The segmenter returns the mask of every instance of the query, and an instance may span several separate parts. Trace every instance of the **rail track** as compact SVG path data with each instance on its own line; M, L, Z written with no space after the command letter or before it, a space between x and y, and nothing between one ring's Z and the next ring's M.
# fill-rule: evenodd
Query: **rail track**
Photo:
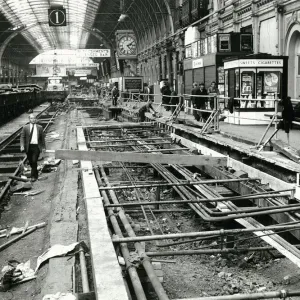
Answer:
M0 202L2 201L8 190L13 180L10 176L17 176L20 171L21 166L25 164L26 158L24 154L20 152L20 142L19 140L22 128L21 127L8 136L0 141ZM36 115L38 123L43 126L45 133L49 128L52 123L58 112L58 108L55 106L48 106Z
M267 185L262 184L260 178L251 178L244 172L226 167L198 166L188 167L175 164L167 165L151 162L147 164L127 163L94 164L94 169L99 188L114 236L112 238L118 255L122 254L126 264L127 274L133 286L133 292L135 299L170 299L162 285L163 279L162 273L156 270L153 262L157 256L165 260L170 257L215 254L259 252L276 249L299 266L300 252L297 245L292 244L293 237L299 238L299 216L300 202L293 198L293 188L273 190ZM191 154L191 150L173 141L169 132L162 128L149 124L148 128L113 126L99 128L91 126L85 128L85 136L88 147L93 150L113 151L142 153ZM175 221L188 216L198 219L200 226L193 232L186 231L184 224L180 224ZM152 298L145 294L143 287L146 276L157 296ZM275 293L255 294L252 299L265 299L274 297ZM145 272L141 276L140 265L142 265ZM259 241L258 246L251 246L254 241ZM189 250L182 250L181 246L189 246ZM296 292L290 296L300 296L300 292ZM213 298L198 298L201 299L223 299L219 297ZM240 297L224 299L248 299ZM243 241L249 241L246 246ZM276 295L281 296L280 291Z

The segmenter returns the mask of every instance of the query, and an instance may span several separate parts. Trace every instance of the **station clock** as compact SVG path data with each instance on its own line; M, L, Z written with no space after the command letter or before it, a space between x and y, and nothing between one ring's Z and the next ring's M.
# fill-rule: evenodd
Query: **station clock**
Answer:
M137 45L135 36L133 31L118 30L116 34L117 51L117 55L119 59L125 59L136 58L137 54Z

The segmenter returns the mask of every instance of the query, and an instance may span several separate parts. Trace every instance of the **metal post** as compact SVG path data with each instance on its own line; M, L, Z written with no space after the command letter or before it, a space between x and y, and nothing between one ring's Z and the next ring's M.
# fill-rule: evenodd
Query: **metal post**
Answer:
M278 125L277 121L278 121L277 117L278 111L278 95L276 92L275 97L275 102L274 100L275 108L275 130L274 128L275 136L275 140L277 140L277 131L278 131L277 129Z
M160 194L161 188L158 186L156 190L156 202L160 202ZM156 209L160 209L159 203L156 205Z

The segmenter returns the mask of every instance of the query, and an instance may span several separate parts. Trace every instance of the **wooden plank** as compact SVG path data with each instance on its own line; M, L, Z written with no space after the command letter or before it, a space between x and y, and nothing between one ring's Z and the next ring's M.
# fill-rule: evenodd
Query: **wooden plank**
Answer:
M55 151L55 156L56 158L72 160L100 161L119 161L124 162L147 163L177 164L182 165L208 165L223 166L227 166L227 157L216 157L200 155L181 155L177 154L145 153L118 152L112 151L86 151L67 150L61 149Z
M83 188L85 197L90 244L95 292L97 300L129 300L122 274L111 238L110 236L105 213L96 179L93 172L85 171L83 170L92 170L92 163L89 161L81 161L82 172L81 170ZM78 148L81 150L87 150L84 133L82 128L77 128L77 134Z
M112 129L116 129L135 128L143 128L154 127L154 123L153 122L149 122L137 123L123 122L125 123L115 123L104 125L94 125L78 126L78 128L83 127L81 128L96 129L103 130Z
M293 161L297 163L300 163L300 154L298 150L292 147L286 143L281 140L272 140L269 142L274 149L291 159Z

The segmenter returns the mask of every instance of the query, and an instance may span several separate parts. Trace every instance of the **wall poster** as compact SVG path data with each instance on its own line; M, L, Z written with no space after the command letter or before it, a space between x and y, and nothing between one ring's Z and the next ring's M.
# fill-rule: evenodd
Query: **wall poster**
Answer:
M241 80L241 95L243 96L247 96L252 95L253 85L253 73L242 73Z
M265 72L264 75L264 93L279 93L279 89L280 77L279 72Z
M220 84L224 84L225 80L224 75L225 77L224 71L224 67L218 67L218 83Z

